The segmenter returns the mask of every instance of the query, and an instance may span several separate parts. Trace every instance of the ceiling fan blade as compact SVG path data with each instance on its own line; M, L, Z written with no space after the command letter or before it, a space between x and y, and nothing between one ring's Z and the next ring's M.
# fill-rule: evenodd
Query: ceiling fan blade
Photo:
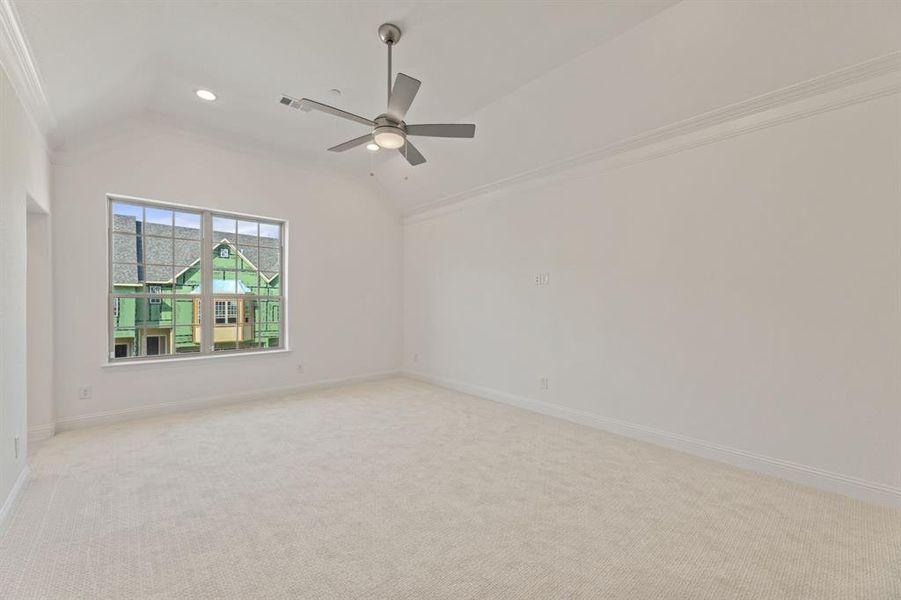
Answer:
M363 136L356 138L335 146L328 149L329 151L338 152L342 152L358 146L368 142L372 141L372 135L368 134Z
M418 136L442 137L455 138L473 138L475 131L475 124L419 124L417 125L406 125L406 131L407 135Z
M386 113L391 119L399 122L403 120L419 89L421 82L402 73L398 73L390 97Z
M400 147L398 150L413 167L426 162L426 160L420 152L407 140L404 146Z
M328 105L305 98L300 99L300 109L305 111L316 110L372 127L376 124L371 120Z

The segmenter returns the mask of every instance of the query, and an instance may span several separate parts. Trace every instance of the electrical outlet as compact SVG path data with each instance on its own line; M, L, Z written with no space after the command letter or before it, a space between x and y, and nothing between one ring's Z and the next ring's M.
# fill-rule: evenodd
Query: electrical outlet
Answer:
M539 387L541 390L545 390L549 389L549 381L548 377L544 376L546 377L541 377L539 381Z
M414 353L412 359L414 363L418 363L419 361L419 357L418 353Z
M544 286L549 285L549 272L542 272L535 275L535 281L536 285L540 286Z
M304 373L304 368L303 364L297 364L296 368L296 372L300 374Z
M78 388L78 398L83 400L86 399L90 399L92 396L92 388L89 386L83 386Z

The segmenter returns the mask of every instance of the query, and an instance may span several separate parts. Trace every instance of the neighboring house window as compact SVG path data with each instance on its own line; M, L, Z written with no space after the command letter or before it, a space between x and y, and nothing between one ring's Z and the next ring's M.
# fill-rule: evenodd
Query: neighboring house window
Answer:
M215 315L215 325L235 324L237 322L238 308L237 302L216 300L214 305Z
M167 339L168 339L166 335L151 335L145 337L145 351L147 356L153 356L168 354Z
M226 310L226 301L216 301L214 305L215 313L215 324L225 324L227 311Z
M109 252L110 256L110 303L109 356L111 361L139 358L171 358L188 353L211 354L229 351L260 351L283 347L284 259L285 222L110 196Z

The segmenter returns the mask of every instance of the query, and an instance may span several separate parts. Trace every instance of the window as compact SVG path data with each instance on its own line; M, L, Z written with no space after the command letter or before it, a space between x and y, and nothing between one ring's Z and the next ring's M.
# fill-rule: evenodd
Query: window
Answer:
M217 300L214 305L215 313L215 325L232 324L237 323L238 306L236 302L229 301Z
M163 335L151 335L145 337L145 351L147 356L155 356L165 354L167 354L167 336Z
M148 285L148 293L157 295L162 293L162 286L158 285ZM157 297L152 297L148 300L150 305L157 305L161 304L161 298Z
M282 347L283 331L284 276L283 267L285 222L275 220L110 196L109 201L109 284L110 302L109 361L121 361L138 358L166 359L188 354L218 354L231 351L263 351Z

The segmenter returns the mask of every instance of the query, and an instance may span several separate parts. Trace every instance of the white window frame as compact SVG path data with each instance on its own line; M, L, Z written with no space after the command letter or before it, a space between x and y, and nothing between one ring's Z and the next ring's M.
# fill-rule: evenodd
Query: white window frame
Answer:
M257 215L225 211L116 194L107 194L108 264L108 342L107 364L136 363L222 357L238 355L284 352L288 350L287 290L288 220ZM175 299L197 299L198 295L178 294L173 280L172 290L163 294L114 292L113 275L113 203L123 203L152 208L200 214L201 218L201 289L199 311L201 342L199 352L149 355L115 358L116 339L115 334L119 312L119 298L148 298L148 303L158 304L163 297L172 299L173 313L173 336L175 324ZM245 300L279 300L278 346L262 348L249 347L224 350L215 348L215 303L217 295L213 293L212 259L214 245L220 241L214 238L212 224L213 216L231 219L246 220L279 227L279 296L262 296L254 294L237 295L237 302L233 301L235 322L226 324L237 328L238 302ZM228 300L220 294L218 298ZM136 325L135 330L141 329Z
M157 296L151 296L147 304L152 305L161 305L163 299L158 295L162 294L162 286L158 285L148 284L147 286L149 294L153 294Z
M217 325L221 325L226 324L227 318L227 300L214 300L214 323ZM220 312L220 306L222 310ZM220 318L222 321L220 324Z
M224 299L214 299L214 324L217 326L221 326L236 325L238 316L238 303L232 300ZM219 310L220 304L222 306L221 317ZM219 322L220 317L223 322Z

